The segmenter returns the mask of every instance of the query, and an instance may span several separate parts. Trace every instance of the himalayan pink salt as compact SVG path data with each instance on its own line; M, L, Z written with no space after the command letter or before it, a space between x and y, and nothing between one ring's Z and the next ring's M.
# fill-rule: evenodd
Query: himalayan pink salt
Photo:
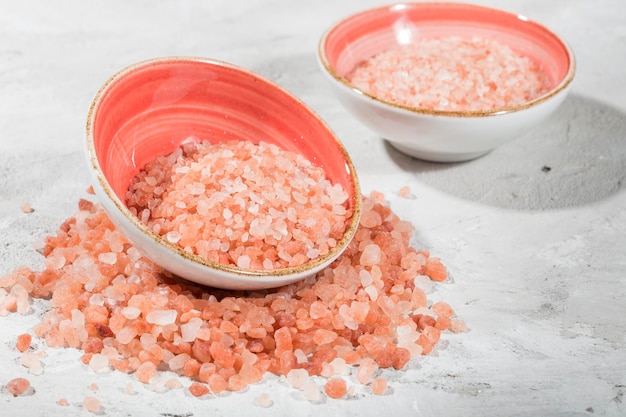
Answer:
M23 334L18 335L16 343L16 349L21 352L25 351L30 347L32 339L31 335L27 333L23 333Z
M21 205L20 208L23 213L29 214L33 212L34 212L34 210L30 204L31 203L26 202Z
M211 261L247 269L274 269L298 266L330 251L342 237L347 223L352 214L348 206L348 193L338 184L333 184L327 179L323 169L316 166L301 155L264 142L256 145L248 141L233 141L218 143L188 141L173 153L148 163L134 180L127 193L126 202L131 211L152 229L171 243Z
M86 396L83 400L83 406L88 412L95 413L99 413L101 410L101 401L96 398L92 396Z
M347 77L355 86L368 93L384 100L411 107L450 111L487 111L521 105L547 93L552 85L549 77L529 58L496 40L477 37L467 39L456 36L429 39L420 37L409 44L383 52L366 60L355 68Z
M11 380L7 382L6 387L7 391L14 396L24 395L29 389L30 387L30 381L25 378L18 377Z
M327 381L324 385L324 391L328 397L335 399L339 399L343 397L347 394L347 386L346 382L343 378L339 378L335 377L337 378L332 378Z
M378 364L376 362L373 358L364 358L361 362L358 367L356 376L359 383L363 384L367 384L371 379L378 368Z
M270 395L266 393L262 393L262 394L255 398L254 403L256 405L263 408L268 408L272 406L274 402L273 401Z
M188 389L191 394L196 397L200 397L206 395L210 393L209 387L207 385L200 383L196 382L192 382L189 387Z
M304 384L301 389L303 395L306 400L312 403L317 403L321 402L322 398L322 394L317 384L312 379L308 379Z
M387 380L381 377L376 377L378 378L373 379L371 383L371 388L372 392L376 395L380 395L384 394L387 390Z
M248 293L211 289L177 279L148 260L119 233L99 205L81 203L82 210L63 224L55 234L45 238L44 257L63 257L64 263L47 262L43 271L37 272L22 268L0 278L0 286L7 295L11 292L25 298L48 298L50 305L33 333L44 340L49 347L76 347L84 352L80 360L94 370L104 369L107 362L114 369L135 375L137 380L149 385L163 369L205 384L214 395L226 390L240 390L261 381L266 373L282 375L310 402L320 402L322 394L312 375L330 379L356 371L367 384L373 383L372 369L387 368L402 369L414 358L431 351L445 332L464 329L464 322L451 318L447 331L437 313L448 314L444 304L436 303L430 309L426 289L434 280L427 273L433 259L427 251L420 251L410 246L413 230L411 224L402 220L386 205L382 193L363 198L364 213L371 223L361 224L347 250L332 264L315 277L277 289ZM117 262L113 264L100 254L116 253ZM35 361L41 358L28 349L23 354ZM367 260L362 263L363 253L373 251L376 256ZM111 241L104 236L118 236Z

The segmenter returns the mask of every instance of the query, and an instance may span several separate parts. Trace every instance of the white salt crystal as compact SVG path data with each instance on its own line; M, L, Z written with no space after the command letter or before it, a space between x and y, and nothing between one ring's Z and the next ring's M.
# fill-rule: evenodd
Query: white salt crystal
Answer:
M181 337L183 342L193 342L196 338L197 333L200 328L204 322L201 318L195 317L180 326L181 332Z
M294 388L301 389L305 386L306 383L310 381L310 377L308 373L305 369L299 368L294 368L287 372L286 377L288 381Z
M304 396L309 402L316 403L320 402L322 397L321 392L314 380L310 379L303 384L302 391Z
M95 353L91 358L89 362L89 368L95 372L98 372L103 370L108 369L110 363L108 357L102 354L98 353Z
M151 324L154 324L164 326L175 323L178 313L176 310L155 310L151 312L146 316L146 321Z
M140 315L141 314L141 310L133 306L126 306L128 307L124 307L121 311L121 313L126 319L131 320L137 319Z

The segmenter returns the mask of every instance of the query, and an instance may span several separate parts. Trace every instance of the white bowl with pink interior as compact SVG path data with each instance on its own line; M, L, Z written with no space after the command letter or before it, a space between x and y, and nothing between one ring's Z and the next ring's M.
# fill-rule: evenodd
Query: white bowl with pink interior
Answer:
M553 113L567 96L575 73L575 57L569 46L548 28L524 16L487 7L461 3L417 2L394 4L362 11L341 20L323 34L318 46L318 60L338 99L353 116L402 152L420 159L441 162L465 161L479 157L530 130Z
M361 209L361 197L357 175L346 149L325 123L301 101L276 84L248 70L217 60L187 57L165 57L130 65L111 77L96 94L88 115L86 150L96 194L105 211L130 242L161 267L185 279L209 286L237 290L255 290L282 286L310 277L332 263L348 246L358 226Z

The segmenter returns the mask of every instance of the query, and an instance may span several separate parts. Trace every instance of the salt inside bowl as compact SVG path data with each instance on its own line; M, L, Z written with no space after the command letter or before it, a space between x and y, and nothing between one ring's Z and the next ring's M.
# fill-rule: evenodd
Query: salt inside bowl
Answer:
M361 122L388 141L399 150L416 158L442 162L466 161L481 156L500 145L521 135L549 116L565 100L575 73L575 59L572 51L565 42L544 26L523 16L491 8L461 3L418 2L394 4L362 11L339 21L324 33L319 42L318 60L340 102ZM374 93L350 80L355 68L377 55L414 44L451 38L474 39L496 43L531 61L547 77L547 90L525 102L484 109L459 109L409 103ZM429 85L440 83L436 78L440 74L433 74L432 82L411 86L418 90L428 89ZM463 65L459 58L441 53L440 60L454 60L453 64ZM467 97L479 87L475 84L463 87ZM380 74L393 70L394 63L390 60ZM390 80L392 90L408 87ZM456 82L463 78L453 75L450 81Z
M156 263L180 277L202 284L226 289L249 290L277 287L301 280L320 271L338 257L348 245L359 225L361 198L357 175L347 151L326 124L302 102L275 84L249 71L224 62L202 58L172 57L149 60L127 67L110 78L99 91L94 99L88 115L86 150L94 180L94 189L99 200L112 221L125 235L129 241ZM133 180L147 163L159 156L168 155L192 137L213 143L243 140L274 145L283 150L298 153L324 170L328 179L334 184L339 184L348 195L347 210L353 214L346 221L345 234L328 253L299 266L265 270L244 268L213 262L184 250L153 231L126 207L126 194Z

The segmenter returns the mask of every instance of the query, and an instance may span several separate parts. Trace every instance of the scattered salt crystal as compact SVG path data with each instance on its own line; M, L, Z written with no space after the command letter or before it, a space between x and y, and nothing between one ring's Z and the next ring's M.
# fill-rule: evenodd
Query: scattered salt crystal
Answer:
M125 307L121 310L121 314L127 319L130 320L134 320L138 318L140 316L141 312L137 307L131 306L127 306L129 307Z
M41 375L43 372L43 366L41 360L42 356L45 352L38 352L38 353L27 351L22 353L19 360L21 365L28 369L28 373L35 375Z
M149 313L146 317L146 321L151 324L155 324L157 325L164 326L175 323L178 313L176 310L156 310Z
M96 413L100 412L101 408L101 404L99 400L97 398L90 396L86 396L83 401L83 407L88 411L92 413Z
M89 367L92 371L97 372L99 372L108 369L110 363L109 362L109 358L106 356L102 354L96 353L91 358L89 362Z
M204 322L201 318L195 317L180 326L182 339L183 342L191 342L195 340L197 336L198 330L203 326Z
M308 373L305 369L299 368L294 368L287 372L286 377L289 383L295 388L299 389L303 389L306 383L310 382L310 377Z
M98 259L101 263L111 265L113 265L117 263L117 254L112 252L105 252L107 253L102 253L98 255Z
M255 399L254 403L258 406L263 408L267 408L272 406L273 404L274 403L269 394L265 393L263 393Z
M34 210L30 204L31 203L23 203L20 208L22 212L28 214L34 212Z
M322 394L318 386L315 381L309 378L307 381L305 381L301 389L305 399L312 403L319 403L322 399Z
M7 382L6 387L7 391L14 396L18 396L27 393L30 387L30 381L25 378L18 377L11 380Z
M372 243L367 245L364 249L359 260L360 264L364 266L371 266L377 264L381 261L381 251L380 247L376 244Z

